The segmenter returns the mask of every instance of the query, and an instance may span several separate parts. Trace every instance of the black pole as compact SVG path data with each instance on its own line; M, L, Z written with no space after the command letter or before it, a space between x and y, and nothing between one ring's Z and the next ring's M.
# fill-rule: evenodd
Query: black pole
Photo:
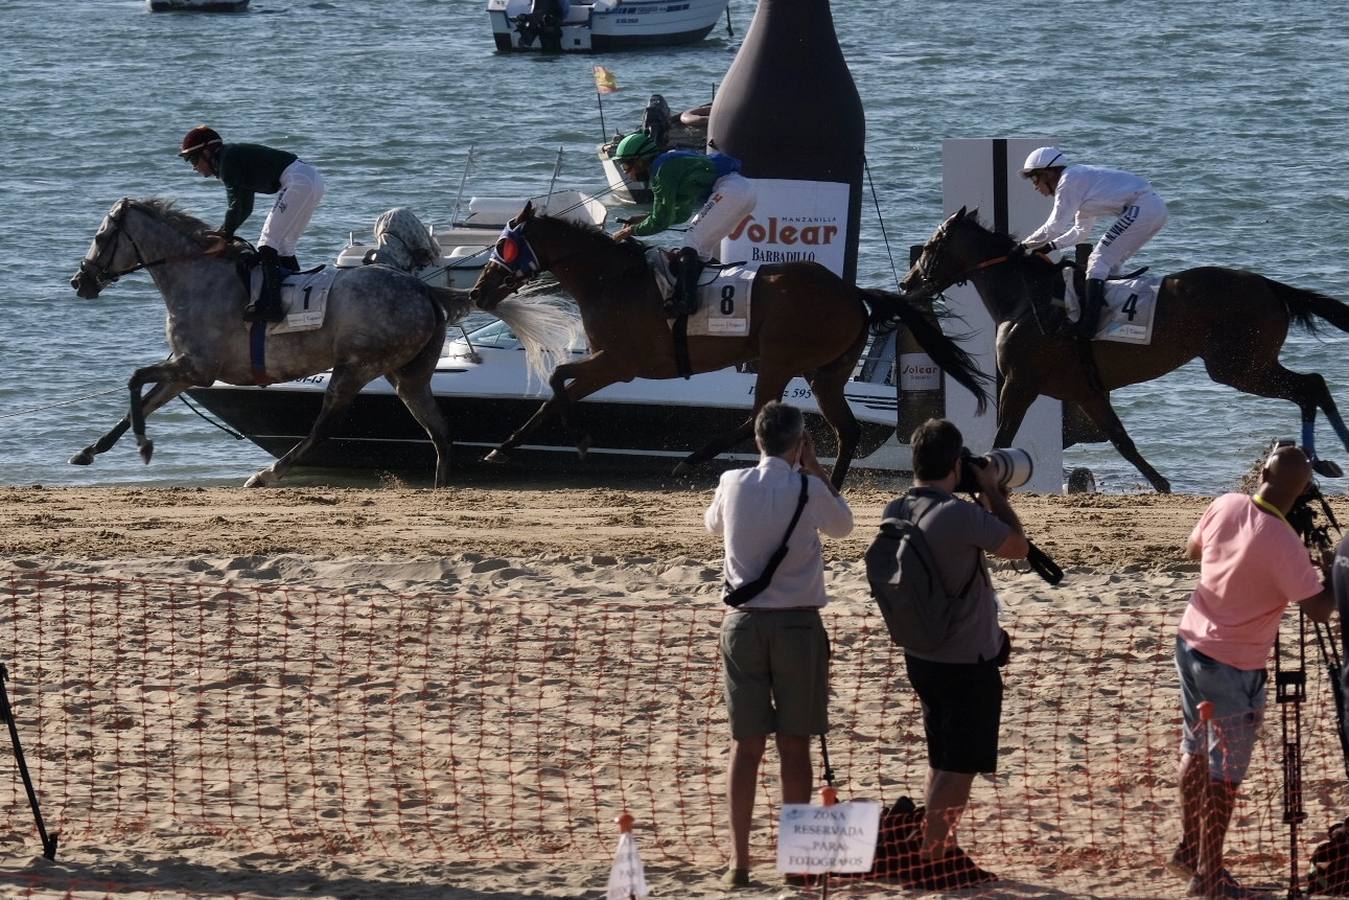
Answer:
M26 763L22 749L16 724L4 684L8 677L8 673L3 663L0 663L0 718L7 724L15 757L34 817L43 848L43 856L54 861L58 838L57 834L48 835L41 813L39 803Z

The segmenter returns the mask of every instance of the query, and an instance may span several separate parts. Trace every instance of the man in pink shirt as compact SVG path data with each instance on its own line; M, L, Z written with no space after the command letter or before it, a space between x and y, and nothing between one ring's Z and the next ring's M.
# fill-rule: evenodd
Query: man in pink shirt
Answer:
M1294 602L1315 621L1327 622L1335 604L1301 539L1285 517L1310 482L1312 466L1300 448L1279 447L1265 462L1258 491L1252 496L1234 493L1221 496L1210 505L1188 539L1187 558L1201 561L1200 576L1177 631L1176 661L1181 687L1184 721L1180 775L1183 836L1167 868L1190 878L1188 895L1215 898L1264 896L1243 887L1222 867L1222 850L1238 787L1244 777L1263 716L1267 680L1265 665L1274 645L1284 608ZM1197 706L1205 700L1213 704L1213 730L1206 739L1202 735Z

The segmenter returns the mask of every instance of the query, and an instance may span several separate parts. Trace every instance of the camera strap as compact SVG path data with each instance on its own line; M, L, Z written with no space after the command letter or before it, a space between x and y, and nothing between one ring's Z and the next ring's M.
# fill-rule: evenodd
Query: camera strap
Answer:
M1251 495L1252 502L1260 509L1275 516L1291 528L1292 527L1284 513L1271 503L1258 494Z
M747 602L760 594L768 587L775 572L788 552L788 542L797 525L807 501L808 476L804 473L799 473L800 483L800 492L795 511L783 537L781 544L773 553L759 578L744 583L733 590L728 580L724 582L723 602L734 608Z

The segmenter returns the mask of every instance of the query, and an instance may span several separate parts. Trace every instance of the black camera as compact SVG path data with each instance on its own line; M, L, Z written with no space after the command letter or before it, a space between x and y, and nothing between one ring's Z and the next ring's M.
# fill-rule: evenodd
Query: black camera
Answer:
M1335 543L1330 533L1331 526L1339 530L1338 523L1313 478L1292 505L1285 518L1309 550L1325 552L1333 549ZM1290 439L1277 439L1271 444L1270 455L1284 447L1296 446L1296 442ZM1321 522L1318 513L1323 513L1327 521Z
M979 493L980 487L974 470L992 466L998 486L1011 490L1026 484L1033 475L1034 469L1033 459L1027 451L1017 448L1003 448L995 449L985 456L975 456L967 447L962 447L961 458L964 462L960 478L955 487L956 492Z

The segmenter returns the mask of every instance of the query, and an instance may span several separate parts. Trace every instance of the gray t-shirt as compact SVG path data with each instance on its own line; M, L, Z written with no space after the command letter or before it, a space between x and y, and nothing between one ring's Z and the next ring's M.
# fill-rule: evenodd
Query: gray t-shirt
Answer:
M930 661L949 663L972 663L996 658L1002 646L1002 633L997 621L997 601L983 554L1000 546L1011 533L1011 528L976 503L962 500L949 493L929 487L916 487L909 493L919 499L918 510L924 513L918 523L936 560L942 582L950 596L955 597L969 584L969 614L953 624L949 639L938 650L910 655ZM881 518L899 517L901 498L888 503Z

